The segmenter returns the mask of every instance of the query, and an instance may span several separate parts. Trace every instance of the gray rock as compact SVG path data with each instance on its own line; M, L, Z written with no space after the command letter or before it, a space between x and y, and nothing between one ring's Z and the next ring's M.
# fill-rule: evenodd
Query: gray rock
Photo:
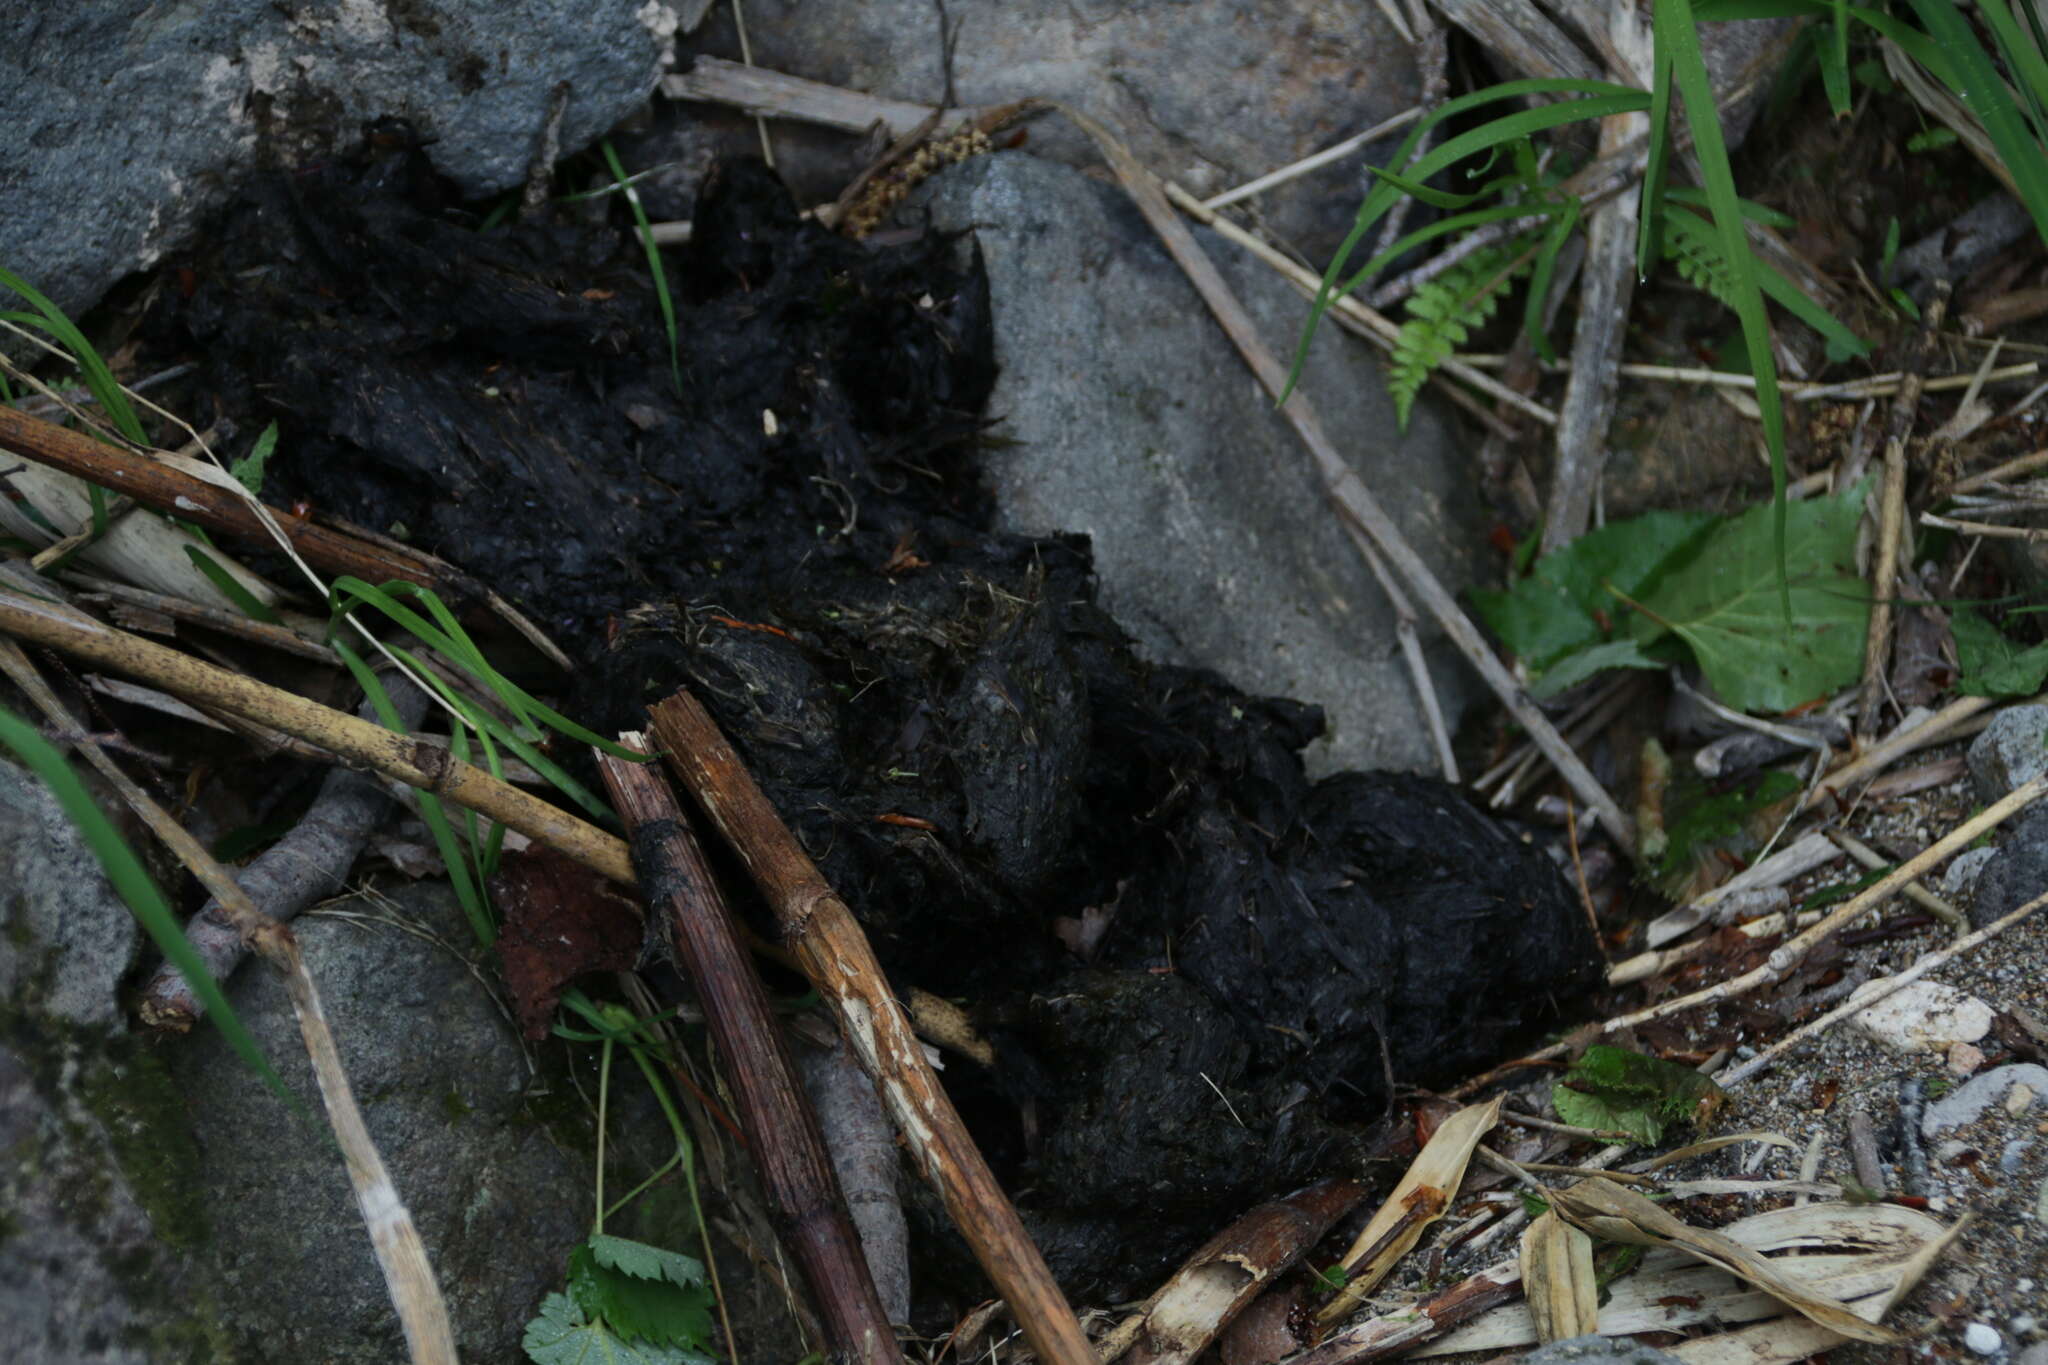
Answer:
M80 0L76 3L0 5L0 181L9 190L9 210L0 217L0 261L76 315L125 274L154 264L258 164L291 164L354 142L364 121L387 115L408 118L427 139L434 164L475 195L519 184L535 148L552 89L564 80L573 87L561 129L564 153L592 141L644 101L671 50L677 17L661 0L594 0L571 7L531 0L481 6L446 0L377 5L366 0L239 0L166 6L146 0Z
M295 927L365 1119L420 1233L443 1288L465 1360L517 1360L522 1329L547 1291L560 1287L566 1252L587 1233L592 1170L556 1145L529 1108L531 1072L512 1028L468 965L443 944L468 944L468 932L446 886L423 884L394 891L396 902L356 902L359 920L311 915ZM320 1117L309 1123L284 1107L212 1032L194 1037L174 1065L192 1103L198 1179L210 1207L233 1209L233 1234L210 1241L205 1260L226 1336L251 1348L251 1359L316 1359L341 1365L404 1359L402 1340L341 1162ZM272 974L258 969L237 976L229 997L271 1061L313 1115L323 1113L286 994Z
M0 1320L7 1324L9 1357L49 1365L147 1365L156 1357L139 1343L151 1336L154 1316L134 1302L112 1266L155 1263L159 1247L152 1225L115 1165L103 1130L85 1111L42 1095L20 1056L0 1046L0 1148L8 1157L0 1166L0 1216L7 1233L0 1241Z
M1943 896L1953 902L1968 903L1973 896L1986 865L1997 856L1996 850L1989 848L1972 848L1964 851L1953 859L1943 874L1941 885Z
M1972 925L1982 928L2048 890L2048 810L2037 806L2020 815L2002 832L1994 856L1986 861L1977 877L1968 909Z
M2031 1093L2025 1108L2030 1109L2048 1098L2048 1067L2030 1063L2004 1065L1977 1076L1926 1108L1922 1121L1922 1135L1930 1138L1943 1131L1964 1127L1976 1122L1995 1103L2011 1103L2008 1097L2014 1086L2025 1085Z
M1611 1338L1595 1335L1589 1335L1552 1342L1538 1347L1519 1357L1523 1365L1679 1365L1679 1358L1656 1348L1640 1344L1629 1338Z
M1021 5L1000 0L948 0L944 11L958 37L951 68L958 103L993 104L1034 96L1070 103L1119 129L1143 163L1201 195L1214 194L1312 153L1416 105L1422 87L1413 48L1392 27L1377 0L1329 0L1311 7L1282 0L1237 0L1195 7L1169 0L1084 0L1062 5ZM754 60L770 68L895 99L937 104L946 92L939 10L927 0L871 0L855 5L822 5L795 0L748 0L746 18ZM1313 172L1261 199L1263 220L1315 257L1331 251L1347 229L1367 186L1364 165L1390 156L1405 128L1356 156ZM1077 165L1100 164L1086 137L1064 119L1049 116L1029 126L1033 152ZM716 20L703 35L710 50L737 57Z
M11 763L0 760L0 922L0 997L9 1013L28 1012L54 1022L110 1031L123 1026L116 989L139 951L140 931L129 910L114 892L86 842L38 778Z
M1998 713L1970 745L1967 762L1978 799L1987 804L1997 801L2019 785L2048 770L2048 705L2012 706Z
M1007 443L988 457L1003 524L1020 532L1081 531L1092 536L1105 603L1153 659L1212 668L1250 692L1290 696L1324 706L1332 733L1310 750L1311 767L1430 767L1433 749L1395 640L1393 612L1330 508L1299 442L1124 195L1077 172L1028 155L1000 154L956 166L931 182L929 206L938 229L975 229L989 271L1001 374L990 408ZM1470 580L1485 542L1472 470L1442 421L1420 404L1407 435L1399 433L1379 369L1363 345L1327 325L1320 331L1302 382L1331 431L1416 549L1453 592ZM1200 237L1276 354L1292 355L1307 305L1278 279L1214 237ZM1424 622L1434 678L1452 727L1473 689L1461 662Z

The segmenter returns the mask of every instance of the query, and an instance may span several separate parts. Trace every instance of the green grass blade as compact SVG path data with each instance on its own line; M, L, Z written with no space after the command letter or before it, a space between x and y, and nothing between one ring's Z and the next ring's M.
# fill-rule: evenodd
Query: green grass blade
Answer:
M1790 582L1786 571L1786 459L1783 409L1771 347L1768 321L1743 223L1741 200L1737 195L1709 75L1706 69L1689 0L1656 0L1654 15L1655 42L1661 67L1668 63L1669 80L1679 91L1704 179L1706 195L1730 273L1733 305L1742 327L1771 462L1773 490L1773 538L1779 569L1780 606L1789 629L1791 618Z
M488 947L495 941L495 930L482 887L471 873L469 861L446 816L443 804L435 795L415 789L420 813L441 855L460 904L480 945ZM409 733L386 689L376 675L346 641L337 638L330 642L373 706L385 727L401 736ZM422 674L438 686L431 674Z
M1547 363L1555 361L1555 352L1543 328L1543 312L1559 254L1580 219L1583 205L1577 197L1570 197L1565 202L1541 244L1527 293L1523 323L1524 330L1541 359Z
M1414 125L1390 163L1403 178L1420 182L1462 158L1564 123L1643 109L1648 99L1641 92L1608 82L1567 79L1533 79L1501 83L1446 102ZM1367 194L1350 229L1324 273L1279 401L1283 403L1297 381L1315 331L1338 294L1350 257L1378 219L1388 211L1403 192L1382 180ZM1411 164L1408 160L1426 133L1444 121L1492 103L1535 95L1575 94L1586 96L1507 116L1453 138Z
M282 625L281 621L275 612L255 596L220 564L197 546L186 545L183 549L194 567L235 604L238 609L251 618L272 625Z
M1656 43L1652 58L1653 76L1652 101L1649 117L1649 135L1644 178L1640 193L1640 212L1637 255L1638 281L1646 280L1653 264L1662 254L1662 216L1671 136L1671 108L1672 76L1671 60L1661 41Z
M634 218L647 258L667 336L673 381L679 393L682 389L679 358L679 335L673 299L668 287L659 249L638 194L632 189L620 159L607 138L600 145L606 163Z
M1852 101L1848 57L1848 37L1849 25L1846 0L1832 0L1832 14L1827 35L1817 50L1824 88L1832 111L1837 119L1847 117L1851 112Z
M648 756L607 740L543 704L491 667L454 617L431 591L411 582L394 581L379 589L349 575L334 580L330 605L336 616L350 609L350 603L358 600L373 606L460 667L495 695L525 723L535 723L534 734L538 735L540 723L584 744L592 745L613 756L636 762L652 761ZM397 594L418 599L446 630L431 625L394 600Z
M1950 61L1951 87L1982 123L2012 181L2019 197L2031 214L2043 239L2048 241L2048 159L2012 99L2010 91L1978 41L1969 22L1947 0L1911 0L1928 34ZM1988 20L1992 6L1983 7Z
M28 300L37 316L14 314L9 315L32 323L53 336L69 351L77 362L87 388L123 436L140 445L148 445L146 433L109 367L83 334L55 304L12 271L0 266L0 285Z
M1737 204L1744 219L1780 229L1791 229L1797 227L1797 220L1779 211L1747 199L1738 199ZM1710 205L1705 194L1691 187L1673 186L1666 190L1665 199L1695 209L1709 209Z
M214 1025L237 1056L295 1111L305 1113L233 1010L218 985L184 935L171 908L125 841L96 805L61 753L32 726L4 708L0 708L0 742L43 782L90 847L112 885L150 938L184 977Z
M1979 0L1979 10L1993 31L2010 70L2015 74L2019 88L2027 102L2025 112L2036 138L2044 132L2044 103L2048 103L2048 63L2044 61L2033 32L2020 27L2005 0Z

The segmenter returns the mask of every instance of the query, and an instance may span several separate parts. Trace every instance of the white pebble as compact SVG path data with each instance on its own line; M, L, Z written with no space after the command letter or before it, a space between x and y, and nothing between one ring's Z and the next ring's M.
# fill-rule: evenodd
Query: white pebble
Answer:
M1983 1356L1987 1356L1997 1353L2003 1346L2002 1336L1993 1328L1986 1323L1971 1323L1966 1328L1963 1335L1964 1344L1973 1353Z

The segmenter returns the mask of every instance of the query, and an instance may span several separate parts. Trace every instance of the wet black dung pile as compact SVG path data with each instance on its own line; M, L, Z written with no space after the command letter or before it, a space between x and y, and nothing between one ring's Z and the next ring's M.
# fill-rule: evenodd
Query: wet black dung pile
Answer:
M1086 542L995 533L975 471L992 374L990 320L970 244L927 239L876 249L805 224L768 170L742 162L713 173L688 248L665 253L678 339L675 365L639 243L614 223L477 225L402 148L275 183L228 215L180 288L159 291L149 335L204 366L197 381L246 431L276 419L283 436L267 490L420 543L488 582L556 634L579 660L582 719L639 726L638 706L685 683L698 690L869 932L899 992L916 986L965 1003L999 1050L993 1073L953 1058L945 1078L1072 1295L1089 1302L1141 1293L1196 1242L1260 1198L1315 1175L1353 1169L1395 1079L1441 1083L1498 1059L1597 977L1586 920L1553 865L1438 781L1378 772L1307 781L1297 753L1322 724L1313 707L1243 695L1213 675L1143 663L1094 599ZM974 1289L965 1255L925 1267L925 1283Z

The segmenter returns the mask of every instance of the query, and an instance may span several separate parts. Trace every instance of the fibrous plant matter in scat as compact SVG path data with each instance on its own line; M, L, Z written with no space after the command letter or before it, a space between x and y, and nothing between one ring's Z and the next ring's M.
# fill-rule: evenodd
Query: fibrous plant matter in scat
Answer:
M621 231L536 222L479 234L407 155L280 182L229 214L188 298L166 291L153 334L204 359L200 382L249 427L280 421L271 495L306 491L327 511L417 540L485 580L568 641L586 675L578 715L601 730L643 725L642 706L686 683L698 692L873 939L894 983L966 1001L999 1050L993 1074L956 1061L945 1077L1072 1293L1090 1299L1139 1291L1219 1224L1278 1189L1354 1164L1386 1099L1385 1076L1440 1082L1497 1059L1598 975L1585 918L1551 862L1440 782L1388 773L1306 779L1298 752L1322 726L1315 708L1243 695L1212 675L1142 662L1095 598L1085 541L993 531L974 465L993 368L985 298L971 242L853 245L801 221L773 175L749 162L722 167L703 191L693 245L671 261L683 363L678 391L639 246ZM965 1255L923 1281L978 1292Z

